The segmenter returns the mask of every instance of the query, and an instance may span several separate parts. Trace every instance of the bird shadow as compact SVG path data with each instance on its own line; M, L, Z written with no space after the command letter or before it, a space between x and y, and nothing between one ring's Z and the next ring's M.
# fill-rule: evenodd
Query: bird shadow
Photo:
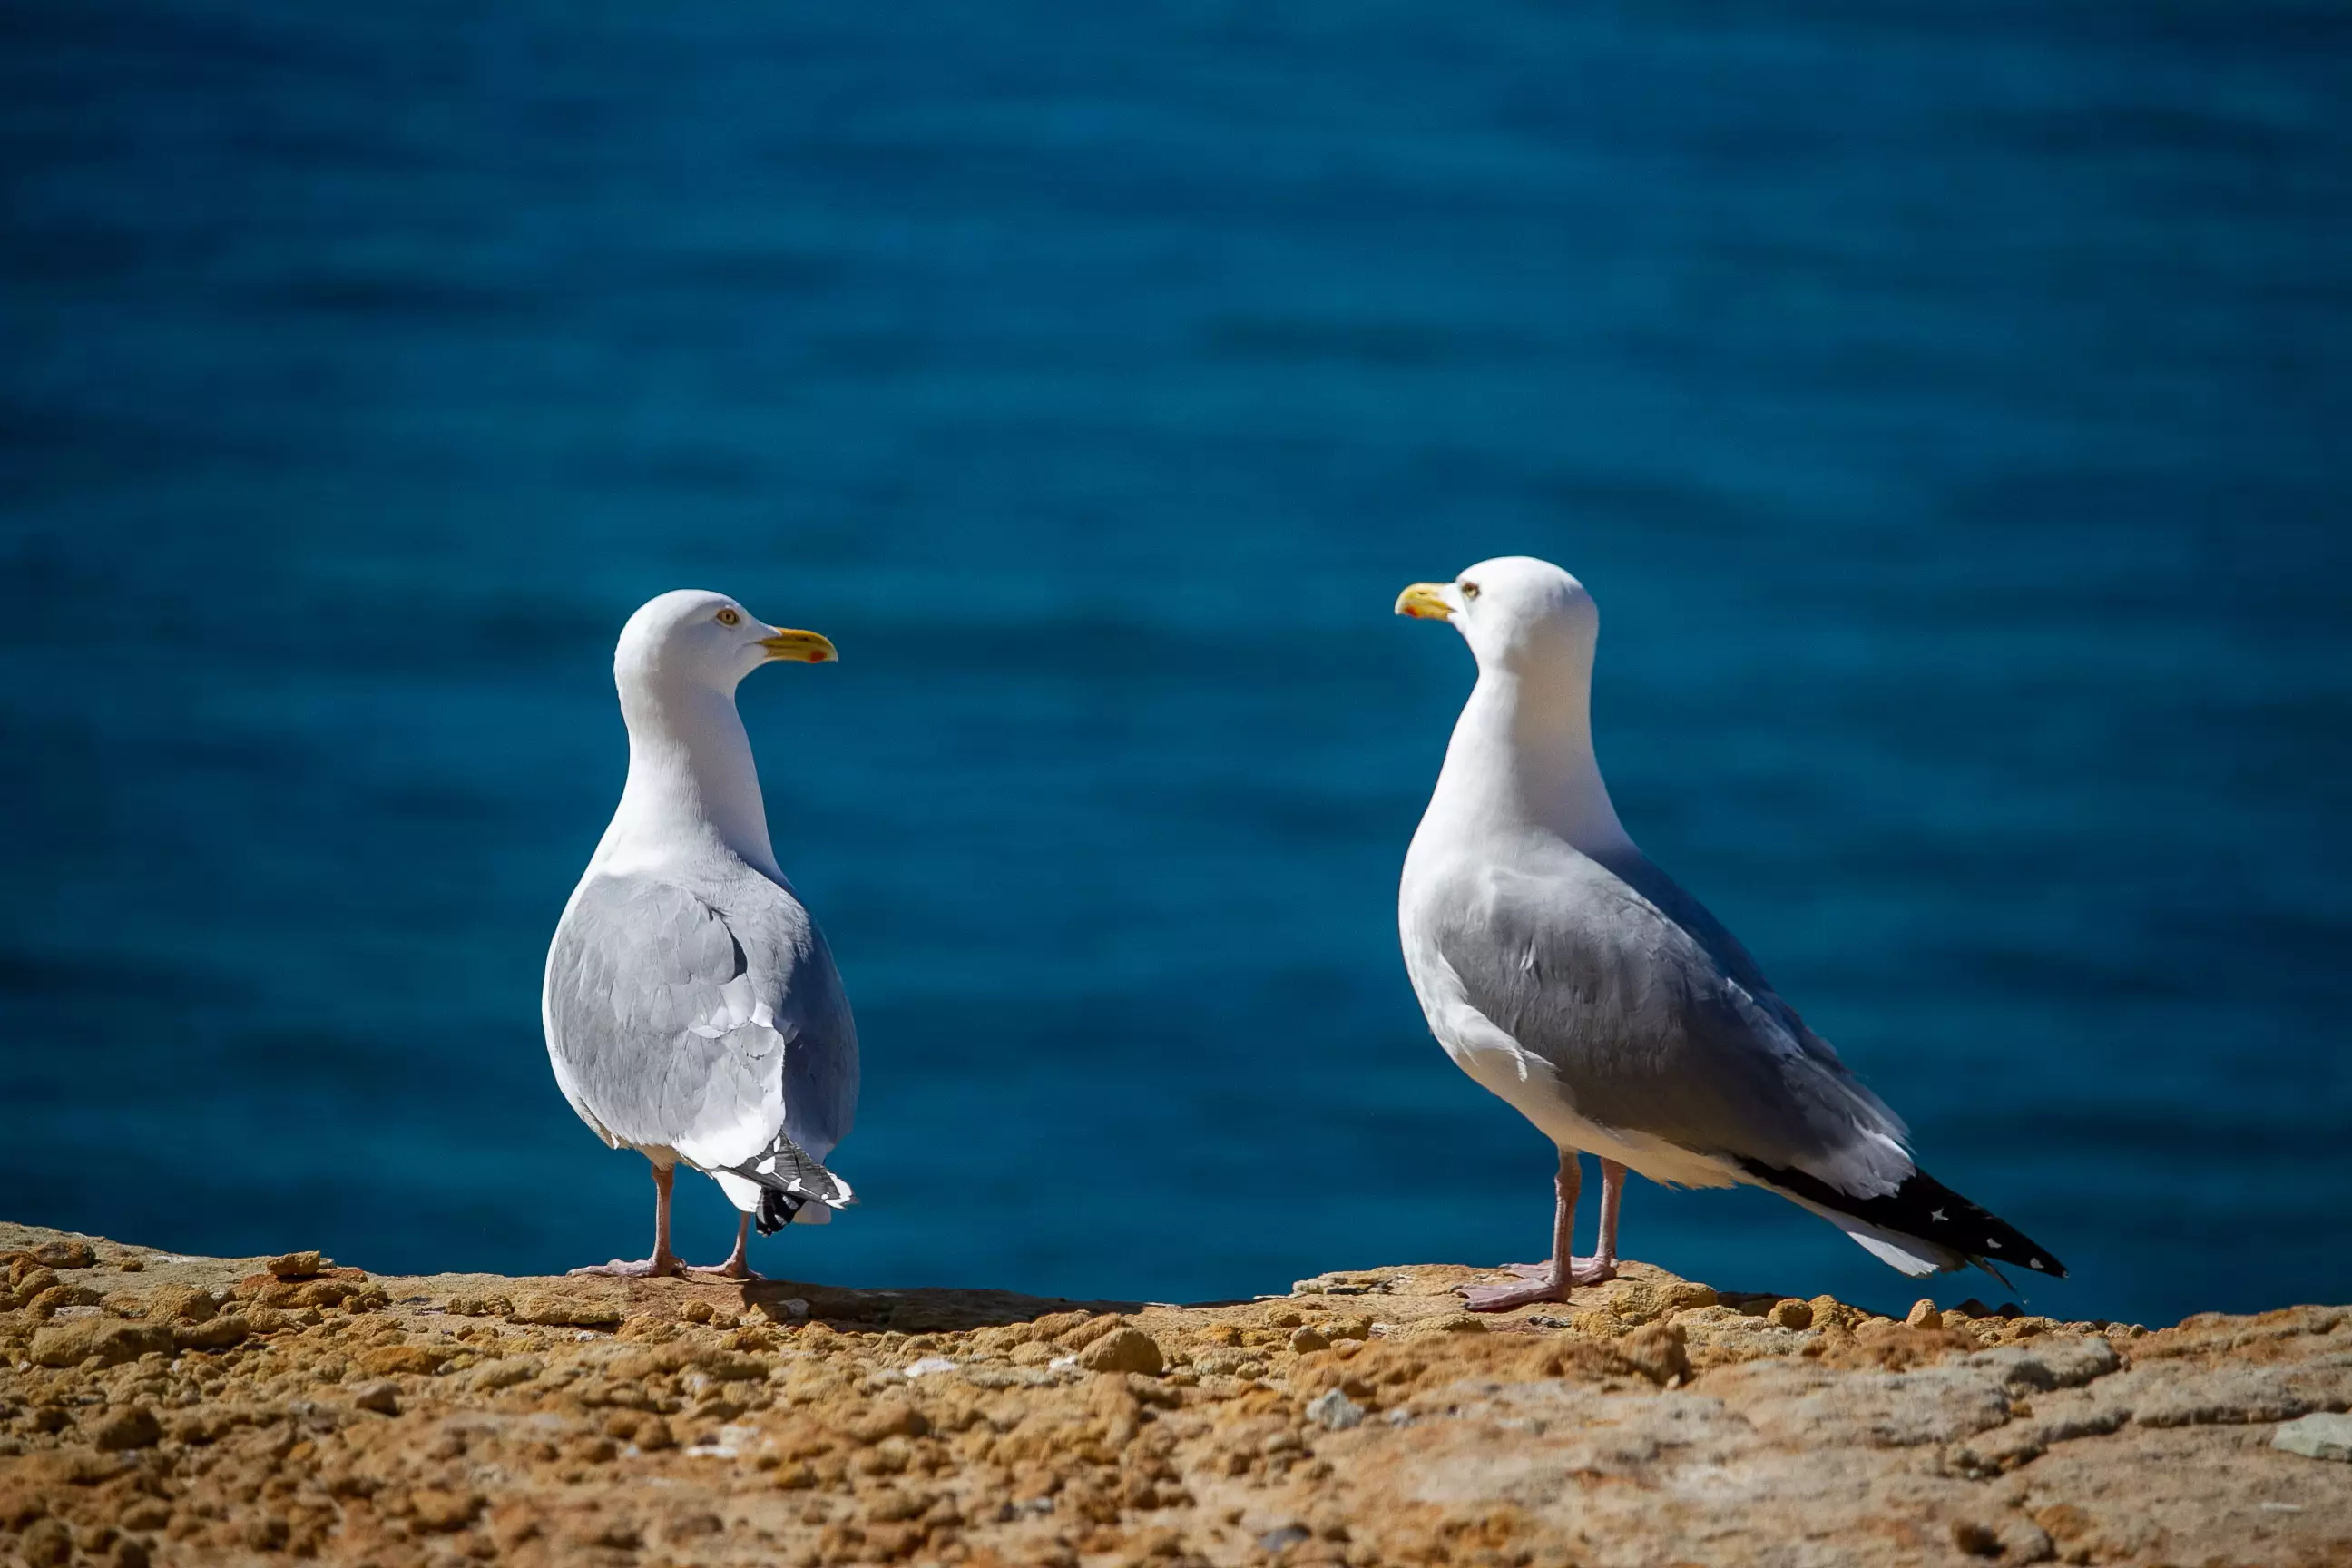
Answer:
M831 1325L914 1332L948 1332L1031 1321L1067 1312L1130 1314L1159 1304L1134 1300L1045 1297L997 1289L954 1288L859 1289L774 1279L758 1279L740 1286L742 1307L783 1325L822 1321ZM1183 1303L1186 1307L1213 1308L1250 1305L1255 1299Z

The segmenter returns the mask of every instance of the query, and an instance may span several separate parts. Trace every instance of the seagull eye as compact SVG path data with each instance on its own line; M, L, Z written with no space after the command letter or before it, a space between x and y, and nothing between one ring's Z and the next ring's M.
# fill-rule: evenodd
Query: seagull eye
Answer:
M1480 595L1481 588L1475 582L1463 581L1459 585L1465 599L1474 599Z
M739 625L740 618L740 614L731 607L723 607L717 612L715 619L720 624L730 627Z

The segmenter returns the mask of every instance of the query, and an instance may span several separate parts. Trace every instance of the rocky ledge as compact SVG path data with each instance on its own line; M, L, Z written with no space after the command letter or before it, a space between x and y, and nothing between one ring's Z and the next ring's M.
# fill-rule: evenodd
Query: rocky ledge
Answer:
M2245 1319L2205 1314L2169 1329L2053 1321L1970 1303L1892 1321L1835 1301L1726 1294L1638 1264L1564 1308L1477 1318L1453 1293L1475 1269L1408 1265L1318 1277L1280 1299L1197 1306L1045 1300L991 1291L451 1276L379 1278L311 1254L218 1260L0 1224L0 1554L30 1565L267 1563L290 1556L379 1564L1785 1564L2017 1563L2352 1564L2352 1310L2299 1306Z

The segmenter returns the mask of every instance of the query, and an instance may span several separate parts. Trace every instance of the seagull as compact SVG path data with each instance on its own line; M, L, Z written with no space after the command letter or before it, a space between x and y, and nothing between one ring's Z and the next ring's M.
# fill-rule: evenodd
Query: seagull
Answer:
M710 1175L740 1213L735 1247L726 1262L701 1271L747 1280L750 1230L770 1236L787 1223L822 1223L853 1198L849 1185L822 1163L851 1129L859 1085L858 1043L849 1005L825 939L776 863L755 763L734 699L739 682L770 661L833 662L837 652L821 634L765 626L724 594L682 589L654 597L629 617L618 639L614 668L631 758L620 805L559 920L546 963L541 1015L553 1075L573 1110L610 1147L633 1149L648 1158L657 1197L652 1256L576 1269L572 1273L639 1278L686 1273L669 1241L672 1184L679 1163Z
M1451 582L1410 584L1395 602L1398 615L1452 623L1471 647L1479 670L1402 868L1399 911L1403 962L1433 1034L1460 1068L1532 1121L1559 1149L1552 1255L1545 1263L1505 1267L1524 1283L1468 1289L1468 1307L1491 1312L1568 1298L1571 1289L1614 1277L1619 1204L1628 1169L1669 1186L1764 1186L1825 1218L1881 1260L1915 1278L1997 1258L2057 1278L2066 1270L2044 1247L1916 1168L1905 1125L1775 992L1756 962L1719 921L1643 856L1620 824L1594 756L1588 701L1599 618L1591 595L1569 573L1543 560L1513 556L1479 563ZM1596 1254L1571 1255L1581 1151L1597 1155L1603 1174Z

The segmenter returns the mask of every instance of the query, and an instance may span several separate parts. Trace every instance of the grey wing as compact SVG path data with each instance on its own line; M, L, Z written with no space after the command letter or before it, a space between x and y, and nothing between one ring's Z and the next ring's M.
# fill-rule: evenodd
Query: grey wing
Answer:
M1444 888L1433 935L1471 1005L1552 1068L1559 1089L1578 1116L1600 1126L1643 1135L1736 1164L1749 1161L1811 1172L1848 1190L1894 1186L1909 1170L1903 1125L1769 990L1753 962L1702 907L1653 868L1645 889L1585 856L1570 851L1528 869L1488 868L1461 872Z
M1752 997L1806 1051L1834 1064L1838 1059L1832 1047L1807 1026L1794 1008L1776 993L1755 959L1713 913L1636 848L1630 847L1598 858L1603 868L1622 881L1699 946L1724 975Z
M785 1009L795 1027L785 1055L786 1132L792 1142L822 1162L852 1131L860 1084L860 1055L855 1022L838 972L822 932L810 924L810 951L795 970Z
M797 1121L819 1136L824 1150L805 1152L818 1163L845 1128L856 1092L856 1038L837 974L813 923L791 895L747 868L742 878L695 889L647 876L592 876L576 892L551 947L543 1001L548 1045L556 1077L577 1111L608 1139L643 1147L674 1149L689 1163L715 1173L777 1156ZM812 1101L805 1112L792 1102L797 1091Z

